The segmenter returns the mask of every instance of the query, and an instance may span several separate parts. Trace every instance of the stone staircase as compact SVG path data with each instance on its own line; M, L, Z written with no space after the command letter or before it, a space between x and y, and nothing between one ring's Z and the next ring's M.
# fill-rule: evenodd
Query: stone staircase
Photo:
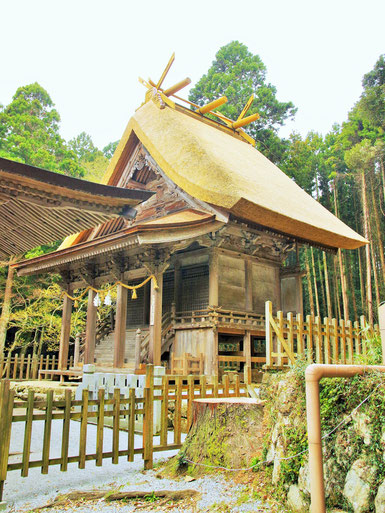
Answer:
M100 340L100 341L95 348L95 363L102 366L113 367L113 360L114 356L113 352L114 342L114 332L111 332ZM125 363L135 365L135 345L136 329L126 329L125 356ZM142 335L146 337L148 333L148 328L142 328Z

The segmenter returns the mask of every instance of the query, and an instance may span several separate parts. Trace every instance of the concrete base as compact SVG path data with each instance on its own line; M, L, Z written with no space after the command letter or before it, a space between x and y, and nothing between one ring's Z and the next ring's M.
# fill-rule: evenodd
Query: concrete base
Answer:
M8 505L7 502L3 501L0 501L0 511L3 510L5 510L6 509Z

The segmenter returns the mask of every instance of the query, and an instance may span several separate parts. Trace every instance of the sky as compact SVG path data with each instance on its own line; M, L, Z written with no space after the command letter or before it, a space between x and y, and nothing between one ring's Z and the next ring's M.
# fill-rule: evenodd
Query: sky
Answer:
M157 80L171 55L175 51L176 59L164 84L165 88L186 77L191 77L192 87L209 68L219 48L233 40L243 42L253 54L258 54L267 67L267 80L277 88L277 98L282 101L292 101L298 109L295 119L281 130L281 135L287 137L293 130L303 135L312 129L325 135L335 122L342 123L361 94L363 75L372 69L380 54L385 53L383 22L385 15L385 2L381 0L316 0L193 0L188 2L184 0L75 0L0 0L1 37L0 54L0 104L7 105L18 87L37 81L48 91L61 117L60 132L67 141L85 130L99 148L120 138L130 117L143 101L145 89L138 81L138 76ZM187 87L180 94L187 98Z

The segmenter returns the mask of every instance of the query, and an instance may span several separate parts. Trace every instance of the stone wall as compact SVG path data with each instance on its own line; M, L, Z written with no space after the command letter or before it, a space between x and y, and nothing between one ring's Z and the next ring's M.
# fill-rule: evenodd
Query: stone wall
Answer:
M384 376L373 374L361 378L347 379L330 379L321 381L321 412L323 420L323 434L330 432L342 419L346 419L347 424L342 426L325 440L323 449L326 498L329 511L364 513L370 512L381 513L385 512L385 413L384 386L375 389L379 382L384 381ZM280 461L281 458L297 454L306 449L307 443L304 374L302 369L298 369L283 375L271 375L265 379L267 403L267 430L265 440L265 456L270 463L269 478L274 487L294 512L304 513L309 511L310 499L310 484L307 452L292 460ZM349 415L360 402L374 391L375 391L367 402L349 418Z

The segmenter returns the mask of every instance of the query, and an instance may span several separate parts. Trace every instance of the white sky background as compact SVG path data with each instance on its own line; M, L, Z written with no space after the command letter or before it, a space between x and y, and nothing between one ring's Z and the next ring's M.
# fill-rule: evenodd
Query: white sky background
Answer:
M385 53L384 34L385 4L384 0L245 0L241 1L217 0L133 0L0 0L1 43L0 48L0 103L7 105L18 87L37 81L48 91L61 117L61 135L68 140L85 130L99 148L120 138L130 117L143 100L145 90L136 77L158 79L170 56L175 51L176 59L165 82L165 88L189 75L193 86L210 66L219 48L234 39L245 43L251 52L259 55L267 67L269 81L277 87L277 98L283 101L291 100L299 109L295 119L280 132L286 137L293 129L305 136L310 129L326 134L334 122L342 123L361 93L362 76L372 69L380 54ZM178 94L187 97L187 88Z

